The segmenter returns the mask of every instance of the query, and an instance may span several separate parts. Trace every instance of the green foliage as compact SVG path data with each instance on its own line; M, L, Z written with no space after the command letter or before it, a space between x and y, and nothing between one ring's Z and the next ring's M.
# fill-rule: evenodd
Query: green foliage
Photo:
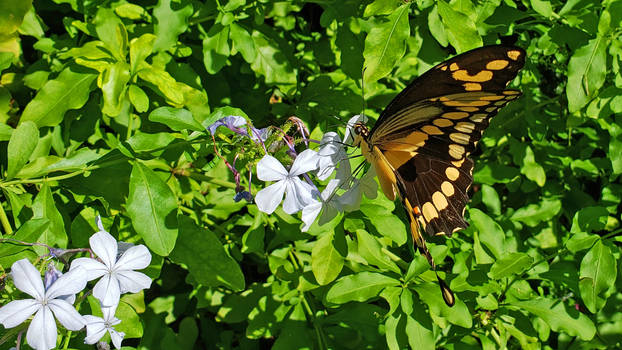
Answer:
M329 1L314 2L161 0L148 2L55 0L5 1L0 4L0 158L2 199L0 216L1 238L65 248L86 248L98 214L119 240L145 244L155 256L146 273L156 280L146 293L123 297L118 312L126 348L155 349L235 348L250 349L470 348L585 349L622 347L621 276L622 160L622 1L501 0ZM301 232L299 214L262 214L254 204L232 200L239 186L222 158L235 163L244 187L254 194L266 183L247 179L264 150L221 127L213 138L205 128L228 114L242 116L259 129L270 125L295 130L288 118L298 116L316 135L342 128L349 117L362 112L374 119L409 81L450 56L484 45L504 43L520 46L528 52L526 67L511 85L524 93L494 117L475 153L474 186L466 217L471 226L448 237L429 237L428 245L440 272L457 296L455 307L445 306L433 270L413 248L403 208L383 197L363 200L359 210L339 215L324 226L314 224L308 233ZM49 250L5 241L0 242L0 306L20 296L5 275L13 262L27 256L33 262ZM68 348L87 348L78 332L61 334ZM18 331L1 329L0 350L14 346ZM79 305L81 312L98 309L91 297Z

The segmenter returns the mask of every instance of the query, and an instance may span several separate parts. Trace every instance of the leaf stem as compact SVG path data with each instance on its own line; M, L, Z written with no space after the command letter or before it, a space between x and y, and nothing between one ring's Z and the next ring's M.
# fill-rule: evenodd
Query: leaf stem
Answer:
M1 202L0 205L0 223L1 223L4 230L7 235L11 235L13 234L13 230L7 216L3 206Z

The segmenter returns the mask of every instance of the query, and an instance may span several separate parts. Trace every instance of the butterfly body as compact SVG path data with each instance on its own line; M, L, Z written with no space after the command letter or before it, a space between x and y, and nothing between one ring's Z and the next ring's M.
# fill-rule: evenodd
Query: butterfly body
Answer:
M355 145L360 147L363 155L374 167L384 194L393 201L398 193L406 210L414 243L435 270L435 264L427 248L420 228L432 235L449 235L468 226L463 216L468 199L468 191L472 181L473 162L467 157L475 148L490 120L504 105L520 96L520 91L505 88L524 65L525 51L517 47L489 46L470 51L455 57L436 66L416 79L395 98L382 113L371 130L361 123L354 125ZM446 303L451 306L454 302L453 294L444 282L438 278Z

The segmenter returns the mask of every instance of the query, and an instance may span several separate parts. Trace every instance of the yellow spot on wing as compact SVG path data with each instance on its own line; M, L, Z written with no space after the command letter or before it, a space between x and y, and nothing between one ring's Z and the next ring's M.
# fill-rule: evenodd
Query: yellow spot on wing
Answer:
M479 113L481 114L476 114L472 115L469 119L475 122L481 122L489 115L485 114L483 114Z
M521 93L520 91L514 90L505 90L504 89L503 94L508 95L520 95Z
M485 106L490 104L490 102L489 101L481 100L477 100L466 102L468 101L452 100L446 100L448 101L443 101L444 106L457 107L464 107L471 106L475 107L480 106Z
M505 98L504 96L496 95L492 95L488 96L484 96L480 97L480 99L490 101L495 101L500 100Z
M438 118L433 121L434 124L440 127L448 127L453 125L453 122L447 119L442 118Z
M430 135L442 135L443 133L440 129L435 126L431 125L426 125L422 127L421 130Z
M462 166L465 160L465 158L463 158L460 160L450 162L457 168L463 167Z
M465 149L463 146L456 144L450 144L449 147L449 155L455 159L459 159L463 158L465 153Z
M454 63L451 64L450 67L449 67L452 72L455 71L457 71L459 68L458 64L454 62Z
M455 142L461 144L465 145L469 144L470 137L468 135L461 133L451 133L449 136L450 139Z
M481 84L477 83L473 83L469 82L470 83L464 83L463 85L466 91L481 91L482 89L482 88Z
M505 106L503 105L507 104L508 101L506 100L501 100L503 101L498 101L494 103L494 105L499 106Z
M466 112L447 112L442 115L442 117L455 120L462 119L470 115Z
M457 169L453 167L449 167L445 169L445 174L449 180L454 181L458 178L460 174L458 170L459 169Z
M483 82L488 81L492 79L493 75L492 71L488 70L483 70L479 72L474 75L470 75L466 70L458 70L452 73L452 77L457 80L469 82Z
M486 108L485 111L491 113L496 111L497 109L497 107L488 107L490 108Z
M511 59L514 60L518 60L521 55L521 52L517 50L511 50L507 52L507 56Z
M432 195L432 200L434 205L439 211L444 209L447 208L448 204L446 197L441 192L437 191Z
M479 108L475 107L457 107L456 109L460 111L469 112L474 112L479 111Z
M428 222L436 218L438 218L438 213L434 206L431 202L425 202L427 203L423 204L422 209L423 215Z
M373 166L375 170L382 189L386 197L391 200L395 200L395 190L396 178L393 170L380 150L377 146L373 146L372 151L366 151L367 145L362 145L362 152L365 157Z
M450 197L454 194L454 185L447 181L444 181L441 185L441 189L443 193L445 196Z
M486 69L493 70L499 70L503 69L508 66L509 62L510 61L504 60L494 60L489 62L488 62L486 66Z
M475 124L468 122L459 122L454 128L458 131L469 134L470 133L472 133L475 128Z

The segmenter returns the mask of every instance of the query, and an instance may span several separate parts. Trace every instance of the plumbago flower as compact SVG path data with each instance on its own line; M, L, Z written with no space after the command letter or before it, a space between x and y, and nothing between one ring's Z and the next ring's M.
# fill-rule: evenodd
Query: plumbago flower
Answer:
M350 164L348 160L348 156L339 136L336 132L326 132L320 142L320 148L318 152L318 165L317 178L320 180L325 180L337 169L337 165L339 165L337 177L349 176L351 172Z
M87 281L87 273L83 267L78 267L64 274L56 271L52 273L46 273L46 282L42 282L39 271L26 259L22 259L12 264L11 273L15 286L20 290L33 297L33 299L15 300L0 308L0 322L6 328L12 328L22 323L34 313L35 315L31 322L27 332L27 341L30 346L38 350L43 349L47 350L56 347L57 329L55 318L68 330L76 331L82 329L87 322L67 300L75 299L75 294L85 288Z
M121 343L126 333L117 331L112 327L122 322L114 316L118 305L106 308L102 308L103 318L91 315L84 316L86 322L86 327L87 335L84 341L87 344L94 344L100 340L108 332L115 348L120 349L121 347Z
M314 150L307 149L299 154L294 161L289 171L275 158L269 155L265 155L257 164L257 176L260 180L267 181L275 181L275 183L259 191L254 198L259 210L270 215L276 209L283 199L284 194L286 199L283 204L283 208L286 213L291 214L298 212L313 201L313 192L317 190L308 183L301 180L299 176L317 169L317 154Z
M128 292L136 293L143 289L150 288L151 280L147 275L132 270L147 268L151 261L151 255L144 245L131 246L120 255L117 242L103 227L101 220L98 216L96 220L100 231L92 235L89 240L92 251L97 255L99 259L83 258L76 259L72 262L70 270L83 267L86 271L88 281L100 278L93 290L93 294L101 303L103 308L118 305L120 294Z

